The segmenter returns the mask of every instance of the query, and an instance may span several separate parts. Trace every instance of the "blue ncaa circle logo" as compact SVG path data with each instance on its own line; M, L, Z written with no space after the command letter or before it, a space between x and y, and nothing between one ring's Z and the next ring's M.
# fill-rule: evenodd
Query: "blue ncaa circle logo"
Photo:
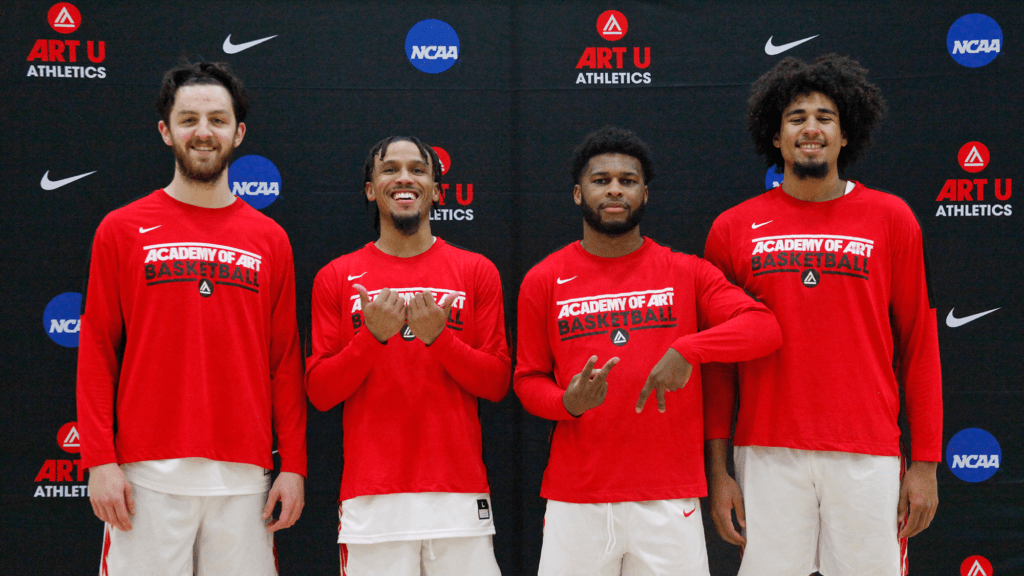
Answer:
M976 13L962 16L951 27L947 35L947 49L952 57L960 64L967 67L976 68L986 65L996 58L1000 53L1003 40L1003 34L1000 27L995 20L985 15Z
M233 194L243 199L254 208L261 209L271 204L279 197L281 185L281 177L277 168L270 160L258 155L248 155L237 159L230 166L228 172L230 189Z
M450 68L458 61L460 54L460 44L458 35L452 27L443 21L435 19L427 19L415 24L408 32L405 43L405 53L410 62L418 69L426 73L435 74L443 72Z
M778 172L775 166L768 168L765 178L765 186L766 190L770 190L782 184L784 176L784 172Z
M949 441L946 451L946 462L953 474L959 478L968 482L980 482L986 480L995 474L1000 465L1001 457L1001 449L995 437L987 431L976 428L968 428L959 432Z
M64 347L75 348L79 346L80 317L82 298L82 294L75 292L66 292L55 297L47 304L43 316L43 326L48 336L56 343Z

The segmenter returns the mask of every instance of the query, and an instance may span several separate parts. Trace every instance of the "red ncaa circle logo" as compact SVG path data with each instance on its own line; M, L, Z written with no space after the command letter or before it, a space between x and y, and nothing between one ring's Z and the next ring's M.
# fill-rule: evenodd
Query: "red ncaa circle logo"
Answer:
M54 5L49 9L47 17L48 22L55 31L64 34L68 34L76 31L80 25L81 21L80 11L74 5L65 2L61 2Z
M966 558L961 565L960 572L961 576L992 576L993 572L991 564L984 556L976 555Z
M449 170L451 165L450 155L444 149L439 147L433 146L432 148L438 156L441 164L441 169L442 175L446 174Z
M964 144L961 148L958 154L958 161L962 168L968 172L974 173L979 172L987 166L990 158L989 151L983 143L974 141Z
M628 30L628 22L626 18L622 13L615 10L607 10L598 17L596 27L599 34L604 40L615 41L622 39Z
M76 453L80 453L80 438L77 429L77 422L68 422L59 429L57 436L57 443L65 452Z

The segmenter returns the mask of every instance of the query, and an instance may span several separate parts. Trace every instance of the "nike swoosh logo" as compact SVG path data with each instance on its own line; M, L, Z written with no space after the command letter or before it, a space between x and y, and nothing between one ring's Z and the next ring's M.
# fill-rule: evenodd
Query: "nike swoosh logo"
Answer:
M48 191L56 189L88 176L96 172L94 171L63 179L62 180L52 181L48 178L48 170L42 178L40 182L41 189Z
M560 285L568 282L573 280L579 276L575 276L564 280L560 278L556 278L556 283Z
M752 223L751 229L757 229L774 221L772 220L768 221L760 224Z
M972 315L960 318L956 318L953 314L955 308L950 310L949 314L947 315L946 322L947 326L951 328L957 328L1000 309L998 308Z
M818 34L810 37L778 46L773 45L772 42L773 36L769 38L765 46L765 53L768 55L773 56L784 52L819 36Z
M366 272L362 273L362 274L354 276L351 275L347 276L348 281L353 281L351 280L357 279L363 276L369 272Z
M696 508L696 507L689 512L683 512L685 518L686 516L687 518L695 512Z
M225 40L222 47L223 51L228 54L235 54L267 41L276 37L277 35L239 44L235 44L231 43L231 36L230 33Z
M149 228L145 228L141 227L139 228L139 232L140 234L144 234L148 232L156 229L162 226L163 225L159 225Z

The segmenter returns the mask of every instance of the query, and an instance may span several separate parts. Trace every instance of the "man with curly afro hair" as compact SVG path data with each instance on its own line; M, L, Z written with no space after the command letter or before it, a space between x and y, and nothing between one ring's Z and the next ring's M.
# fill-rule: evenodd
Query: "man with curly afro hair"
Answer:
M866 80L867 70L850 58L829 53L810 63L787 57L752 84L747 121L758 153L785 174L782 184L723 213L713 224L704 256L776 314L783 332L783 347L763 358L740 364L705 364L705 429L712 520L723 540L745 547L739 575L894 575L906 573L906 539L927 528L938 504L936 473L942 442L942 396L935 309L931 301L922 233L915 215L901 198L839 177L870 143L870 136L886 109L879 88ZM910 427L912 464L906 468L898 421L902 396ZM734 443L735 479L726 470L729 437Z

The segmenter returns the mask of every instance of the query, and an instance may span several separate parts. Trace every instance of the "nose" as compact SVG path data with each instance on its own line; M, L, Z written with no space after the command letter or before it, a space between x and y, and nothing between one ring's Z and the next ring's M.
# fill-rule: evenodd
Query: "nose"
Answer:
M197 128L195 135L201 138L206 138L213 135L208 119L203 118L199 120Z
M609 196L618 198L623 196L625 192L624 188L619 178L612 178L607 190L608 197Z

